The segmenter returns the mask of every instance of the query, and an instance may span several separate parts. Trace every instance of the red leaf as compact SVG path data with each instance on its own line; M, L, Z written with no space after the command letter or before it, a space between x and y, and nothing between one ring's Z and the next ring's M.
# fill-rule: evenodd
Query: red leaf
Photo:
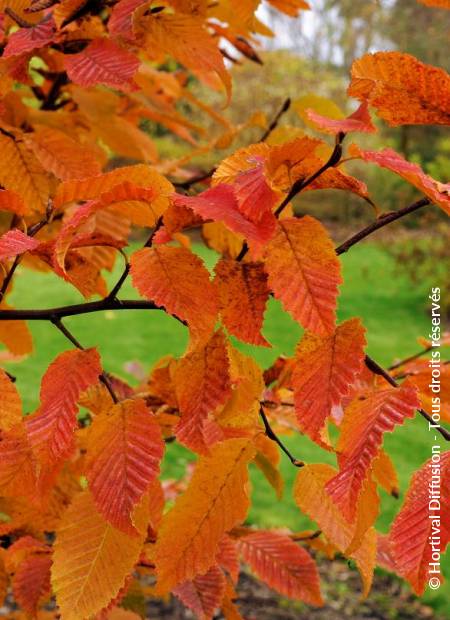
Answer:
M450 451L441 454L439 465L436 461L428 460L413 476L404 503L393 523L388 538L390 558L394 563L396 571L410 583L417 595L422 595L430 575L431 563L435 561L432 557L432 545L443 554L450 541Z
M140 5L144 4L144 0L122 0L114 5L111 14L110 18L108 21L108 29L111 34L115 36L120 35L128 39L133 39L134 35L132 26L133 24L133 13Z
M371 120L367 102L363 101L356 111L344 119L334 119L325 117L318 113L312 109L307 109L306 113L309 119L315 123L319 129L331 134L355 132L375 133L376 129Z
M40 396L41 404L39 410L33 415L26 419L27 432L31 444L38 452L43 462L48 463L55 463L70 454L73 444L73 435L76 425L77 402L82 392L97 382L101 373L100 358L95 348L85 350L70 350L59 355L48 368L42 380Z
M359 493L382 444L384 433L393 431L396 425L402 425L407 418L412 418L419 405L416 389L410 386L402 386L398 388L390 387L373 393L363 400L357 399L352 402L345 412L337 449L339 456L340 472L327 483L327 490L348 520L352 521L355 514Z
M315 563L307 551L294 542L289 536L274 532L261 530L250 534L239 539L239 546L244 560L257 575L261 579L280 593L294 599L301 600L311 605L320 606L324 604L321 596L318 571Z
M365 340L364 335L364 329L359 319L351 319L338 326L335 332L329 336L319 336L306 332L298 346L292 380L297 418L301 430L307 434L315 441L321 442L321 433L327 419L332 413L333 409L340 406L344 397L348 395L351 387L363 365Z
M220 184L195 196L187 196L175 194L173 200L175 204L191 208L195 212L199 214L204 220L211 220L223 222L229 229L236 233L241 234L250 242L257 244L264 244L273 236L276 226L276 219L271 212L265 211L257 225L246 218L239 208L239 203L233 186L225 184Z
M229 362L225 337L220 330L204 345L196 348L179 361L174 378L176 394L181 415L181 419L175 430L177 437L180 442L194 450L203 454L207 454L210 441L208 425L208 416L219 406L224 404L231 394L231 384L229 370Z
M279 200L281 194L272 190L265 176L265 161L263 157L254 156L250 158L250 162L256 165L239 173L234 181L235 193L239 202L239 210L251 221L258 224L266 214L271 212L273 208Z
M221 569L217 566L212 566L206 574L195 577L194 580L185 582L176 587L173 592L178 598L198 616L199 620L209 620L213 617L214 612L221 602L225 591L225 577Z
M11 56L17 56L45 46L52 41L56 31L56 27L52 17L49 15L43 19L40 23L33 27L29 28L22 28L15 32L9 35L7 44L3 53L3 58L7 58Z
M12 583L12 587L15 600L25 611L34 616L41 598L50 594L50 570L52 563L51 555L46 554L44 555L32 555L21 562L14 575Z
M88 451L90 459L87 476L94 501L100 513L115 527L131 535L138 534L131 517L133 509L139 502L153 480L159 475L159 465L164 452L164 444L159 426L142 400L125 400L113 406L108 415L99 416L94 421L90 434Z
M341 282L340 263L336 256L332 242L322 224L310 216L306 216L299 219L293 217L279 221L277 235L266 245L266 269L269 279L269 284L276 298L280 299L285 309L306 329L320 335L330 334L334 330L336 305L338 293L338 286Z
M12 229L0 237L0 261L20 255L28 251L36 249L39 245L39 241L30 237L18 229Z
M127 91L137 88L132 79L138 68L140 63L137 57L110 40L104 39L95 39L80 53L65 56L65 64L68 76L75 83L85 87L101 84Z
M378 166L386 168L397 174L425 194L430 200L438 205L450 216L450 183L442 184L423 172L419 165L409 162L393 150L386 148L379 152L373 151L366 151L357 149L356 154L365 161L377 164Z

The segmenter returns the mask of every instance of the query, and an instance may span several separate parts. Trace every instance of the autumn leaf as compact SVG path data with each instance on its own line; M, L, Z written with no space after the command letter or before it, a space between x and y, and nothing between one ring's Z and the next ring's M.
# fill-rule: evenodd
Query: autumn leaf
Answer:
M266 243L274 234L276 225L276 220L271 212L266 211L257 223L251 221L240 212L239 204L234 187L228 184L219 184L195 196L174 195L173 200L174 204L191 208L194 212L198 214L205 220L213 220L217 222L222 222L232 231L242 235L249 241L257 245Z
M22 421L22 405L19 393L13 382L4 370L0 369L0 392L2 396L0 403L0 428L7 431L9 430Z
M148 509L144 500L135 511L133 520L140 536L130 536L116 529L98 513L90 493L86 491L77 495L63 516L61 523L56 533L51 580L57 603L64 620L76 620L93 616L105 608L118 593L137 562L145 539L148 519Z
M17 193L30 211L41 213L45 211L50 191L50 182L44 169L35 157L25 146L23 142L13 134L7 135L0 133L0 148L2 155L0 166L0 184L6 189Z
M380 449L378 455L374 460L372 466L372 473L374 479L386 492L394 497L398 497L399 493L399 482L395 466L390 457L385 450Z
M2 431L0 446L0 487L2 495L14 497L18 495L29 498L33 496L36 484L35 461L25 430L23 423L20 422L8 430Z
M363 101L356 111L344 119L334 119L323 116L312 109L306 110L307 117L312 121L315 126L326 133L334 134L354 132L375 133L376 129L371 120L367 102Z
M97 382L101 373L100 358L95 348L85 350L72 350L62 353L51 363L42 380L40 395L40 407L34 415L27 417L26 424L29 440L43 462L54 463L69 455L73 448L74 432L77 424L76 415L78 409L77 402L82 392Z
M225 576L219 567L214 565L203 575L199 575L191 581L184 582L176 587L173 592L187 607L193 611L200 620L209 620L213 616L215 609L219 607L225 591Z
M75 83L86 87L100 84L127 91L136 89L133 77L140 64L136 56L118 45L111 40L103 39L95 39L82 51L77 54L65 55L65 65L69 78Z
M441 454L439 462L439 471L433 464L433 460L429 460L417 471L413 475L403 504L393 523L387 539L388 547L397 572L409 582L417 595L422 595L429 579L433 560L433 543L442 555L450 541L450 451Z
M131 272L133 284L142 296L153 301L158 305L164 307L166 311L187 323L195 340L201 340L209 335L214 327L217 318L218 310L217 292L201 259L187 249L165 246L140 249L131 256Z
M311 437L314 441L323 442L322 432L329 416L342 404L343 398L349 394L350 387L356 378L363 365L365 344L364 329L359 319L349 319L337 327L334 333L329 336L319 336L309 332L305 333L297 348L292 380L296 413L300 429Z
M412 418L419 406L419 402L415 388L411 386L402 386L398 388L390 387L376 391L361 400L358 398L351 403L345 412L337 448L339 456L340 471L327 485L328 492L350 522L355 516L358 497L365 479L371 469L373 460L378 454L384 438L384 433L393 431L395 426L403 424L407 418Z
M266 305L269 294L267 283L267 277L262 263L252 262L239 262L223 258L215 265L215 281L219 294L220 311L223 324L232 335L250 344L265 346L270 346L261 333Z
M395 51L363 55L353 63L351 71L352 80L348 90L349 95L363 101L367 101L369 105L376 108L379 116L393 126L409 124L427 124L448 125L450 121L450 77L444 70L422 63L413 56Z
M87 478L95 505L104 518L115 527L130 535L134 535L138 533L132 521L132 512L147 491L151 483L159 475L159 465L164 452L164 444L159 427L143 400L124 400L112 407L108 414L100 415L94 420L89 437L89 463L87 471Z
M0 261L18 256L39 246L39 241L36 240L17 229L10 230L0 237Z
M249 506L247 465L254 455L254 449L248 439L231 439L216 446L211 452L211 456L200 457L187 490L176 501L174 506L163 518L156 546L156 555L155 559L158 578L158 592L169 592L173 587L206 572L214 564L218 546L223 534L239 523L245 518Z
M31 333L25 321L19 320L0 320L0 343L4 344L11 354L15 356L21 356L30 354L33 350L33 341ZM13 309L4 302L0 303L0 309L5 310Z
M35 617L38 605L41 599L49 597L50 593L50 571L52 563L52 559L50 553L44 554L33 554L20 563L15 572L12 582L12 589L14 597L18 604L27 612Z
M52 41L56 31L56 27L52 16L48 15L38 24L30 28L21 28L9 36L7 44L3 52L3 58L7 58L13 56L17 56L44 47Z
M337 472L333 467L323 464L305 465L299 470L294 487L294 497L295 501L304 514L308 515L312 520L316 521L328 540L338 548L342 553L346 554L348 548L354 543L356 533L360 540L360 546L349 554L349 557L355 560L363 582L364 590L362 594L366 595L370 589L376 562L376 534L373 527L369 527L366 521L365 526L365 534L361 536L361 522L357 519L355 523L351 524L345 519L341 511L332 500L326 490L326 485ZM358 506L359 511L370 496L365 497L362 493Z
M321 606L325 603L321 596L318 571L315 563L307 551L298 545L287 535L271 531L259 530L239 538L239 548L245 561L261 580L281 594L293 599L301 600L310 605Z
M4 189L0 189L0 211L8 211L14 213L18 215L23 215L28 214L28 210L22 199L19 194L13 191Z
M176 436L180 442L193 450L202 454L208 454L213 439L222 439L223 435L214 420L208 417L218 407L224 404L231 395L231 384L228 355L225 337L222 332L218 330L206 343L199 346L185 355L178 363L173 377L178 404L181 414L181 418L175 430Z
M425 173L418 164L409 162L400 155L391 149L386 148L381 151L366 151L358 149L354 151L355 155L367 162L374 163L397 174L426 195L430 200L438 205L450 216L450 183L444 184L440 183Z
M63 180L81 178L100 173L100 166L93 151L86 147L81 145L64 133L56 129L43 126L35 126L34 132L26 136L26 143L33 152L38 160L44 168L52 172L54 175Z
M285 309L305 328L319 335L329 334L334 330L336 305L338 293L338 286L341 282L340 264L335 254L334 247L324 227L316 220L308 215L298 219L290 217L279 222L276 236L266 245L265 256L265 265L268 275L269 285L277 299L281 301Z
M449 9L450 11L450 1L448 0L419 0L419 2L428 6L436 7L438 8Z

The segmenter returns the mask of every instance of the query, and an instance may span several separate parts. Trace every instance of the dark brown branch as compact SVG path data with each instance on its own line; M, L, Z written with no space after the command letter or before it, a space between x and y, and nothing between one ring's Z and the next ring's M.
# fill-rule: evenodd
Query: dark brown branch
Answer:
M69 330L63 324L60 318L54 317L51 320L52 323L77 349L84 350L84 348L81 344ZM118 403L119 400L113 389L111 384L104 370L99 376L99 380L101 381L108 391L112 398L114 403Z
M116 299L118 293L129 274L130 270L130 265L128 261L127 261L124 269L120 277L116 283L107 297L107 299L112 300ZM144 245L144 247L151 247L154 237L157 232L161 227L163 223L163 216L159 217L153 230L151 234Z
M268 138L272 132L278 125L280 119L289 109L291 104L291 100L292 99L288 98L283 102L282 106L276 114L266 130L265 131L260 138L259 142L264 142Z
M374 360L370 357L366 355L365 362L368 368L373 372L378 375L383 377L391 386L397 388L401 386L396 381L389 373L389 372L382 367ZM436 428L436 431L439 432L446 441L450 441L450 432L442 426L437 426L434 422L430 415L423 409L419 408L418 410L419 414L423 417Z
M396 369L402 366L418 359L432 350L433 346L429 346L416 353L401 360L391 365L391 366L387 369L391 371Z
M313 174L305 179L298 179L292 186L289 192L274 213L277 218L294 197L312 183L328 169L335 166L340 161L342 154L342 145L345 135L344 133L339 133L336 137L336 141L335 146L328 160Z
M289 108L291 104L291 99L289 97L283 102L282 106L278 111L266 130L265 130L258 141L263 143L277 126L281 117ZM177 188L186 190L198 183L206 180L212 177L217 168L216 165L209 170L183 182L174 182L173 185Z
M0 310L0 320L39 320L50 321L54 318L59 318L109 310L164 310L151 301L141 300L108 300L107 298L98 301L90 302L46 309L20 309Z
M431 201L427 198L422 198L412 204L397 211L388 213L381 216L375 221L351 237L336 248L336 254L340 255L348 251L348 249L377 230L413 212L430 204Z
M297 467L304 467L304 462L294 457L286 446L282 442L275 433L272 428L264 411L262 405L259 412L265 428L265 432L266 436L277 444L280 448L288 457L292 464Z

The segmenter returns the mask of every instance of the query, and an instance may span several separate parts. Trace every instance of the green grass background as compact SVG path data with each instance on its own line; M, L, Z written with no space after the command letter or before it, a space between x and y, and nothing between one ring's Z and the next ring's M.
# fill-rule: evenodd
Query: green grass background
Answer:
M356 247L342 257L344 284L341 289L338 314L341 321L354 316L360 316L367 329L368 353L380 363L386 365L418 351L417 337L428 335L430 320L427 310L429 288L444 283L424 282L422 286L412 285L410 280L400 274L389 254L378 245L367 243ZM182 355L187 342L187 330L174 319L158 311L110 311L68 318L64 322L84 346L98 346L106 370L126 376L124 362L141 361L147 370L162 356L167 354ZM297 470L283 457L281 468L286 482L283 500L278 502L273 490L256 468L252 470L253 506L249 516L250 522L267 527L287 527L297 531L311 525L299 511L292 500L292 485ZM35 342L35 353L19 364L9 364L8 369L15 374L27 413L37 406L40 380L46 368L58 353L71 347L65 338L48 322L29 322ZM384 445L393 459L398 471L402 499L412 472L430 457L432 437L423 418L417 417L386 437ZM10 302L13 306L23 308L42 308L79 302L81 298L77 291L51 274L41 274L19 268ZM272 345L271 349L248 346L237 343L241 349L252 354L263 367L267 367L280 354L291 355L301 334L301 329L282 309L278 301L270 300L262 333ZM306 437L298 435L287 438L286 442L296 456L308 462L334 462L333 456L325 453ZM185 468L190 453L174 443L167 447L164 469L165 476L179 476ZM382 510L378 525L382 531L386 531L401 503L382 491ZM450 588L447 584L435 593L426 593L424 600L450 616ZM218 256L201 246L195 248L201 254L210 269ZM128 279L122 290L121 298L138 298ZM108 276L109 282L115 282L122 269L119 263L114 273ZM449 553L443 566L450 578Z

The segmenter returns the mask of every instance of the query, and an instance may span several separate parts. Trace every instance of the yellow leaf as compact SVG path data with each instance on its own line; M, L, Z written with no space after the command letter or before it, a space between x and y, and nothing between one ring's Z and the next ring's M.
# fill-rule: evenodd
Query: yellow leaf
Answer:
M117 595L138 560L146 535L148 520L148 503L146 496L135 511L134 522L139 532L139 536L130 536L114 528L97 512L91 494L87 491L77 495L64 515L56 536L53 559L52 574L52 585L63 620L78 620L91 617L106 607Z
M220 444L211 451L211 456L199 458L194 474L186 492L177 499L173 508L163 518L156 547L155 560L158 578L157 587L159 593L169 592L175 586L200 574L204 574L215 562L218 546L224 534L245 519L249 507L247 466L255 451L251 443L246 439L232 439Z

